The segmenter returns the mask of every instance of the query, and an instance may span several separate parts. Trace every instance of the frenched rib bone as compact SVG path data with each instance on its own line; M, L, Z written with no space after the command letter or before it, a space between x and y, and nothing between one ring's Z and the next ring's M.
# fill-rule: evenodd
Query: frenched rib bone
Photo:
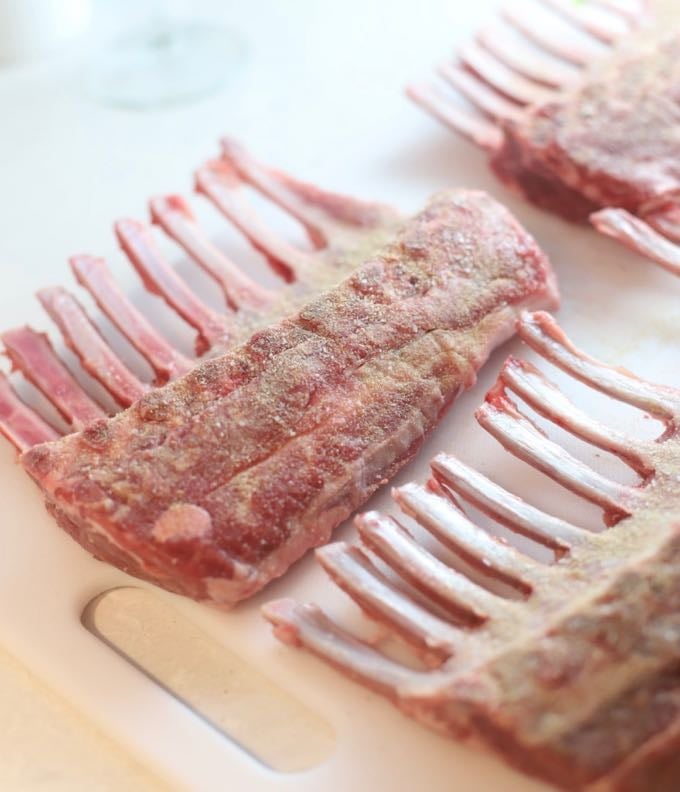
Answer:
M364 263L338 285L310 301L295 314L255 332L250 339L221 356L200 362L188 373L160 388L148 389L123 413L91 422L83 431L31 448L22 455L21 463L44 491L48 507L60 524L95 556L168 589L225 606L250 595L283 572L310 547L326 542L332 531L415 454L423 438L460 391L470 386L491 349L514 332L515 319L522 309L555 305L556 290L549 264L532 239L503 207L481 192L455 191L436 196L380 249L366 247ZM222 319L200 312L171 279L166 265L152 259L148 230L129 224L117 228L137 267L167 301L187 301L186 316L196 327L203 346L222 342L228 332ZM315 228L314 204L322 203L328 217L322 238L354 219L354 205L273 172L265 172L243 157L238 165L275 198ZM202 173L200 187L260 241L266 255L295 272L323 262L291 257L256 231L221 180L227 162ZM130 398L135 382L124 380L119 400ZM186 245L188 228L176 226ZM157 220L167 207L156 205Z

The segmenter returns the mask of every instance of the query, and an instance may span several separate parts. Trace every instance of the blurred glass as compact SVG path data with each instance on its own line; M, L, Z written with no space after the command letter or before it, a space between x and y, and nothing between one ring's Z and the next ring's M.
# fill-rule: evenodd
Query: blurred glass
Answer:
M90 93L101 101L118 106L139 109L144 109L184 102L212 94L224 86L243 65L247 49L245 43L236 32L220 23L195 18L190 9L192 4L181 0L144 0L146 21L141 24L124 26L113 40L98 51L90 67L88 82Z

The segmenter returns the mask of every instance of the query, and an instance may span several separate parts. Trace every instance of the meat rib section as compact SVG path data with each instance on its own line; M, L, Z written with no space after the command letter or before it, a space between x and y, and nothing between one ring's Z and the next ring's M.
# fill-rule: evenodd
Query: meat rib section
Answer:
M304 648L394 702L404 713L453 738L474 740L518 768L565 790L596 792L676 792L680 782L680 390L645 382L624 369L607 366L575 348L547 313L524 314L517 328L522 339L543 357L602 393L654 415L663 425L657 440L613 432L582 413L530 363L510 357L475 417L509 452L586 498L600 502L607 531L595 533L531 506L446 452L431 461L431 478L426 484L408 483L392 490L399 511L409 520L408 531L400 525L401 517L371 511L355 517L358 537L353 543L335 542L317 550L317 558L330 577L370 618L380 623L380 639L368 642L338 624L316 605L281 600L265 605L264 612L281 641ZM542 431L527 442L527 427L534 426L513 401L517 395L551 423L616 456L640 474L640 484L623 488L563 451L560 466L550 467L556 447ZM463 514L462 503L475 507L511 531L509 542ZM512 541L514 535L529 536L554 552L553 560L540 560ZM404 661L405 646L396 657L386 637L397 637L411 646L415 655ZM519 596L509 597L497 583L509 584ZM380 571L370 560L380 558Z
M590 221L596 229L675 274L680 273L680 233L678 223L680 200L680 147L676 131L680 122L680 101L676 92L680 73L680 36L677 31L648 30L648 2L634 0L628 9L603 0L580 7L568 0L536 0L526 7L508 7L501 13L502 20L479 32L475 40L459 47L456 61L440 65L438 82L407 86L407 95L429 113L488 153L494 173L511 188L536 205L573 221Z
M680 35L660 40L654 39L637 45L632 51L604 61L587 77L574 87L546 101L530 105L519 117L503 121L504 143L492 158L492 167L501 178L535 203L572 219L585 220L597 208L618 207L640 216L675 199L680 189L680 145L676 133L680 120L680 108L676 88L680 75Z
M521 309L555 305L556 289L549 264L532 239L503 207L481 192L458 191L436 195L422 212L404 223L391 240L339 285L313 299L295 314L254 334L248 341L219 357L199 363L189 374L144 395L124 413L94 422L83 431L24 452L21 463L44 491L48 507L61 525L95 556L168 589L226 606L252 594L281 573L310 548L326 541L334 529L415 454L423 438L458 393L471 385L492 348L511 335Z

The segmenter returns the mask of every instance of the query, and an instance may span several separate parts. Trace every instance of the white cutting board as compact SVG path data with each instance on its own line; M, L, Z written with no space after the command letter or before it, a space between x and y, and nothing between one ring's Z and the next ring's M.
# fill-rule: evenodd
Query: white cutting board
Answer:
M261 0L230 4L193 1L194 9L230 22L250 44L249 63L224 94L193 104L145 114L100 107L82 95L83 65L75 59L0 72L0 264L2 268L1 327L25 323L50 327L31 294L42 285L71 282L64 261L69 254L84 251L105 254L124 271L109 228L113 219L126 215L144 217L145 198L161 191L190 191L192 169L215 151L215 139L224 132L240 138L259 156L329 188L394 203L405 211L416 211L431 191L455 184L486 188L509 204L553 258L563 296L560 323L578 344L609 362L621 364L650 379L680 386L680 281L591 232L544 215L506 193L489 175L482 155L426 118L403 98L400 87L409 79L422 76L491 15L497 3L481 0L473 4L436 0L404 2ZM354 606L342 599L309 557L251 601L227 615L154 589L158 595L329 723L336 733L336 747L328 759L304 773L283 774L268 770L89 633L79 622L84 605L95 595L114 586L143 585L88 557L45 513L38 491L17 466L8 443L0 446L0 643L171 786L201 790L413 790L544 790L483 754L436 736L400 715L393 707L308 656L278 644L258 614L263 601L284 596L325 602L336 616L356 619ZM593 522L595 512L507 455L475 425L471 414L492 382L505 355L521 349L515 341L493 355L474 390L462 397L398 481L426 478L428 458L441 449L450 450L540 506L576 520ZM651 421L608 410L605 403L580 386L569 390L579 404L631 431L644 431ZM602 470L622 471L620 467L569 439L564 444ZM224 248L238 260L255 261L235 236L226 234ZM373 497L369 507L391 508L386 490ZM351 526L342 526L336 536L351 537Z

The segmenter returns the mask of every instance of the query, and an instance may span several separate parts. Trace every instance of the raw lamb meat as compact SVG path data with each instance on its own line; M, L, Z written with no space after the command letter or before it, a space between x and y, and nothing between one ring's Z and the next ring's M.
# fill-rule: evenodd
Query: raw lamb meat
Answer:
M310 548L327 541L332 531L415 454L423 438L458 393L470 385L492 348L513 333L516 315L524 308L555 305L557 293L550 265L533 240L502 206L483 193L459 190L436 195L421 213L395 227L394 214L374 211L370 224L356 203L304 187L307 203L355 226L361 218L365 230L342 260L346 271L353 260L353 272L340 283L216 357L192 364L164 346L155 330L139 322L125 325L139 349L152 352L156 376L175 380L155 390L133 378L97 333L81 334L88 321L74 299L60 289L41 293L42 300L90 372L128 409L110 418L73 381L44 338L23 328L3 337L13 360L80 430L57 440L46 427L43 444L34 445L41 419L17 400L5 380L1 400L4 431L25 449L20 461L44 492L48 508L62 527L95 556L168 589L225 606L249 596L280 574ZM124 249L149 284L195 324L201 346L222 351L238 334L230 319L193 303L172 269L160 266L148 230L130 221L117 226ZM255 238L250 214L231 215L269 255L302 267L301 260L259 230ZM175 234L187 229L184 206L174 202ZM263 301L254 284L241 284L240 294ZM93 272L79 264L80 281L96 286ZM222 206L233 210L234 194L221 192ZM97 302L110 308L110 282ZM389 242L379 244L378 226L388 229ZM201 189L216 187L202 175ZM70 385L57 393L53 383Z
M680 214L678 203L680 192L680 144L676 133L680 123L680 99L676 91L680 76L680 34L647 32L630 35L645 14L641 4L637 14L620 9L598 19L596 6L579 8L557 0L540 0L590 34L591 46L541 31L541 19L529 20L525 13L506 11L506 26L482 31L476 41L460 49L460 64L443 64L440 74L488 118L477 118L428 86L413 86L408 91L415 101L489 152L491 168L504 183L537 205L573 221L590 221L600 230L645 255L676 274L680 273ZM594 47L597 41L619 44L612 53ZM540 51L528 49L528 38Z
M640 46L604 61L582 82L554 99L529 106L516 120L509 120L503 124L504 137L502 146L492 155L491 166L503 180L538 205L577 220L586 220L592 212L604 207L619 207L642 217L675 202L680 192L680 143L676 133L680 123L680 98L675 95L680 78L680 36L672 34L669 38L645 40Z
M680 390L644 382L625 370L607 366L575 349L547 313L524 314L518 329L521 337L541 355L586 384L652 415L666 426L657 440L640 440L605 427L577 408L531 363L510 357L476 418L506 449L603 510L609 530L596 534L532 506L450 455L442 452L431 462L432 478L425 486L411 482L392 491L405 520L373 511L356 517L360 541L333 543L317 551L318 559L331 578L371 617L413 647L424 663L419 667L390 655L390 647L368 642L341 627L315 605L283 600L266 605L264 611L283 642L302 646L394 702L403 712L453 738L476 740L518 768L568 791L675 792L680 784ZM513 393L547 419L600 449L616 454L640 475L639 486L623 485L595 471L554 443L517 407ZM481 528L463 513L461 502L468 503L512 531L552 550L553 561L543 562ZM414 531L428 532L436 540L429 550Z

